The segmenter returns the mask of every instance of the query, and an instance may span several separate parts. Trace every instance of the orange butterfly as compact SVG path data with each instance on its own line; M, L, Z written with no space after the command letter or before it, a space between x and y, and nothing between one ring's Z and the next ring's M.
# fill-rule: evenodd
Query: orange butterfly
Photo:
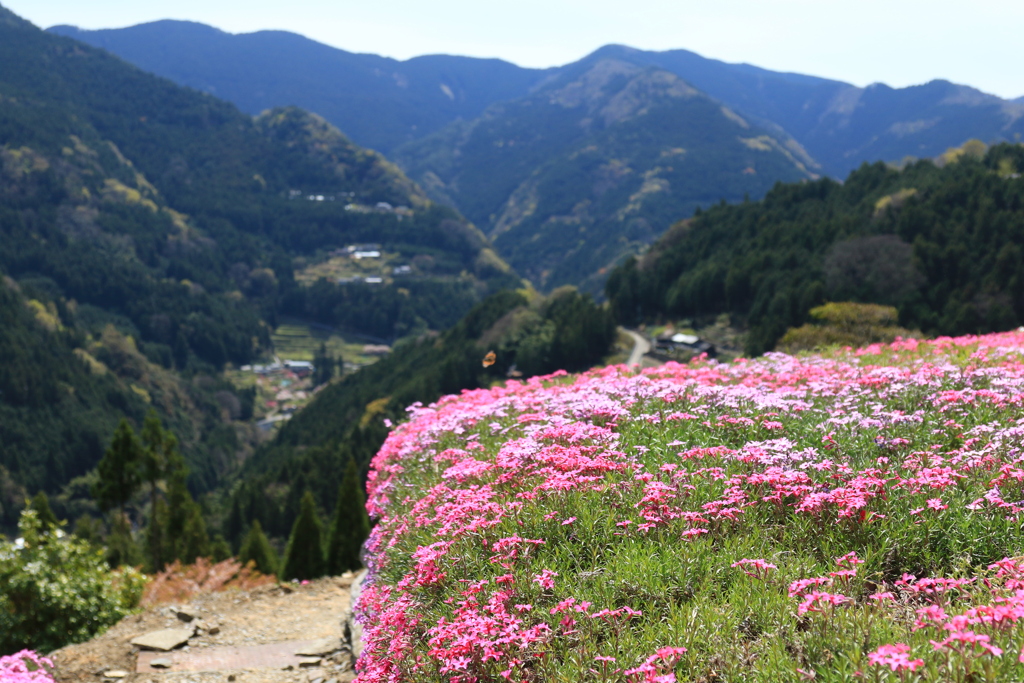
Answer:
M484 358L482 362L483 367L489 367L496 362L496 356L494 352L490 350Z

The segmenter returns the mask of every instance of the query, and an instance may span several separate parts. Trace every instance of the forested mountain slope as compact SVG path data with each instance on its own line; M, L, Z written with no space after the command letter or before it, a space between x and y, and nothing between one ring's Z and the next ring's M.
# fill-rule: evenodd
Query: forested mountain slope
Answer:
M745 196L761 197L776 181L814 177L810 160L792 140L759 128L666 71L641 67L609 58L584 68L568 70L527 98L494 106L476 121L459 123L399 150L396 159L431 195L450 201L493 238L496 248L513 266L544 290L570 283L598 290L605 274L619 259L653 241L675 220L720 200L739 201Z
M606 291L619 320L628 323L665 318L690 318L732 312L749 324L748 352L770 351L787 328L805 322L809 309L827 300L880 303L899 307L901 325L931 334L959 334L1005 330L1024 323L1024 193L1024 146L1003 144L984 152L984 145L970 144L935 163L923 160L898 171L882 164L866 165L851 174L842 185L830 179L776 186L762 201L716 207L692 219L679 222L641 258L627 262L610 276Z
M105 411L80 438L51 442L51 437L77 429L75 411L56 411L52 427L37 444L23 437L47 421L41 407L14 391L0 395L0 407L8 410L0 462L21 485L53 491L94 465L118 416L141 417L148 402L181 439L197 489L213 488L237 463L247 399L219 376L226 363L245 364L269 353L269 330L280 313L309 318L325 324L392 339L416 329L449 327L493 288L519 282L479 233L453 210L432 204L418 187L379 154L358 147L322 119L296 108L270 110L254 120L227 103L146 73L105 52L42 31L0 7L0 272L30 294L67 333L62 339L81 367L75 371L110 372L120 388L105 401L91 401L89 410ZM374 242L407 267L405 281L339 285L333 280L295 280L296 262L314 262L327 252L359 242ZM57 381L74 384L30 354L15 354L8 362L19 377L40 373L40 386ZM59 466L38 468L34 463L41 443Z

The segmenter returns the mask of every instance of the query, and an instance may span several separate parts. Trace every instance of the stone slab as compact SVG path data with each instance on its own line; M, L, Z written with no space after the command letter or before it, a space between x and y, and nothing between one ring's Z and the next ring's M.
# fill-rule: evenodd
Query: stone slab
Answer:
M232 646L193 648L188 652L177 651L171 653L139 652L136 668L137 673L157 673L163 671L220 671L254 669L282 669L287 666L292 666L298 669L303 662L308 662L309 658L295 653L315 646L324 639L290 641L250 646ZM152 667L152 661L158 658L170 659L172 666L167 669Z
M170 629L164 629L152 632L133 638L130 642L138 647L151 650L170 651L186 643L194 634L194 627Z
M342 642L340 637L332 637L318 640L311 645L303 647L294 653L300 656L315 657L320 657L325 656L342 649Z

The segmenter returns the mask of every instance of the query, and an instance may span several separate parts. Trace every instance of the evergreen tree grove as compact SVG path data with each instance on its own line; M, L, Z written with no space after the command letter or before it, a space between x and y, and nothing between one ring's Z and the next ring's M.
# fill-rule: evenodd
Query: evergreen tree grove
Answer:
M259 521L255 520L246 535L239 554L239 561L244 565L252 561L259 572L268 575L274 575L278 573L279 560L276 553L264 533Z
M369 533L369 522L365 507L365 498L355 460L350 457L339 491L334 518L330 531L327 558L327 573L333 575L360 568L361 564L359 556L360 550Z
M303 580L318 578L325 574L325 565L322 544L322 525L316 511L316 504L312 493L307 490L302 497L300 505L300 512L293 526L286 550L281 578L286 580L297 579Z

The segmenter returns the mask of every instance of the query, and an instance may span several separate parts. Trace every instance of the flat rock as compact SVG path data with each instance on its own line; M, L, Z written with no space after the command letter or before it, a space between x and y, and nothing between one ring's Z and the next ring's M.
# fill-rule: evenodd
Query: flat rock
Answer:
M165 668L163 669L171 668L173 664L172 660L167 658L158 658L150 660L149 665L154 668Z
M122 670L111 670L104 672L103 677L111 679L117 679L126 678L129 674L129 672Z
M316 667L320 665L323 660L319 657L311 657L307 658L304 658L299 661L299 667L305 668L312 667Z
M325 656L342 649L342 640L338 637L330 637L316 641L297 650L295 654L300 656L315 657Z
M188 627L189 628L165 629L148 633L132 639L130 643L139 647L152 650L169 651L174 649L188 642L188 640L194 633L194 628Z

